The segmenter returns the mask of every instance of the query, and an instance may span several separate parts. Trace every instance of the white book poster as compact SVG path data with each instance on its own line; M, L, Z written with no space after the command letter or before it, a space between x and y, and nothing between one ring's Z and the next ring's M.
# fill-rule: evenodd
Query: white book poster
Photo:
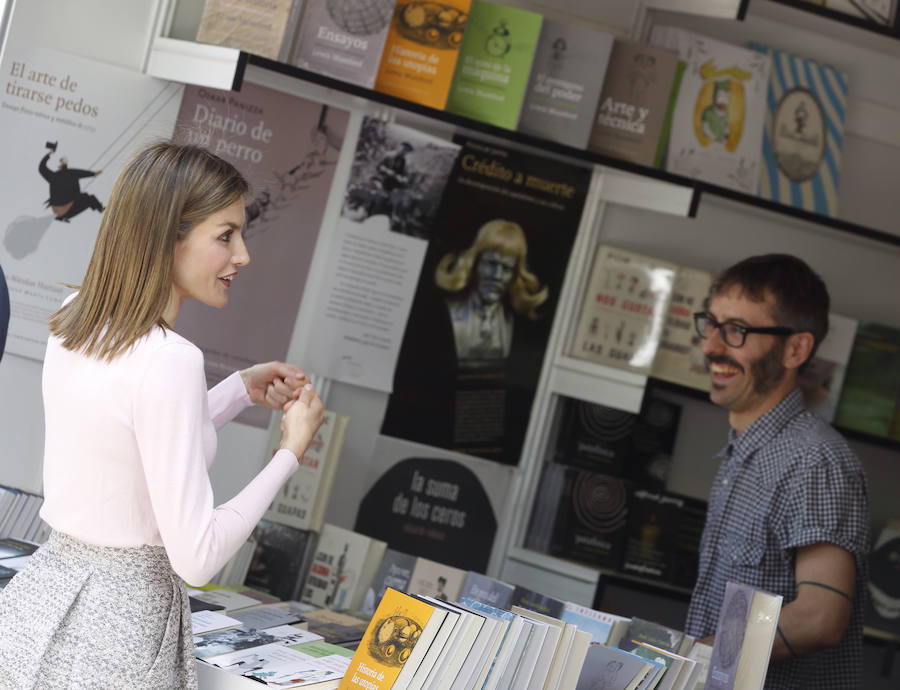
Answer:
M733 45L677 28L658 26L652 30L650 43L675 50L686 63L673 116L666 165L668 171L751 194L758 192L762 160L762 142L767 103L766 99L771 63L770 57L757 51Z
M815 357L800 374L799 385L803 393L805 405L829 422L833 421L842 389L847 367L855 339L858 324L857 320L830 312L829 317L829 331L817 350Z
M399 349L437 210L460 146L403 126L367 117L363 121L340 219L335 230L338 238L314 319L318 333L312 342L304 365L314 373L348 383L391 392Z
M11 314L6 346L7 352L42 361L48 335L47 320L72 290L63 284L80 285L89 261L103 211L121 167L144 143L171 136L183 87L103 63L40 47L32 42L12 42L6 45L0 69L4 82L0 96L0 130L7 132L0 172L5 183L0 191L0 261L8 282Z
M336 425L336 414L332 411L325 411L324 420L313 439L299 460L300 467L281 488L263 517L268 520L304 530L319 528L311 525L310 520L325 469L325 464Z
M570 356L643 374L649 373L661 339L672 291L672 287L677 266L671 263L600 244L595 258L570 350Z

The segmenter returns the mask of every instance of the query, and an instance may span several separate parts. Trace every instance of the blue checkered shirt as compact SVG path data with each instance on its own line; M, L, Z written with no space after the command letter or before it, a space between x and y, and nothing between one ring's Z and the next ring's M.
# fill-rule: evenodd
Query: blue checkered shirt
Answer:
M801 394L797 389L738 435L731 429L727 447L717 456L723 459L710 493L706 524L702 536L698 576L688 613L686 631L699 638L715 633L726 582L730 580L783 596L784 605L797 598L794 556L797 548L818 543L831 543L847 550L856 558L857 572L852 613L844 638L838 646L769 667L765 688L785 689L807 688L845 690L861 686L863 610L869 542L869 520L867 486L863 468L842 437L820 418L804 408Z

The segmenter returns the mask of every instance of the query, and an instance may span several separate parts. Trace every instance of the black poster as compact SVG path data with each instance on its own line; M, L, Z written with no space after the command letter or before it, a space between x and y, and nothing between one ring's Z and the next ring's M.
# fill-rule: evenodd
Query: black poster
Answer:
M486 491L480 480L472 470L457 461L432 458L407 458L395 464L378 479L363 498L358 511L354 531L385 541L391 549L425 558L465 570L486 571L497 526L496 518Z
M515 465L519 459L544 352L590 180L590 169L465 139L440 206L403 341L383 427L384 434Z

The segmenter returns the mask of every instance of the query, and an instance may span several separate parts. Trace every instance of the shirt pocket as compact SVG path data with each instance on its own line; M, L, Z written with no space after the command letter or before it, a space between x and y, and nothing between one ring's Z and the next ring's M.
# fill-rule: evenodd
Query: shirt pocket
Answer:
M723 562L724 569L728 574L728 579L751 586L758 587L762 585L763 569L763 564L765 553L765 543L742 535L734 535L724 540L720 552L720 561Z

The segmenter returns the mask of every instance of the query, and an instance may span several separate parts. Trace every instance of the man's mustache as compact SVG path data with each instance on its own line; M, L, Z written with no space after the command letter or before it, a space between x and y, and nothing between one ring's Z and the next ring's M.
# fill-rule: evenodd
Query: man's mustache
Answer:
M745 369L740 364L731 358L725 355L707 355L706 360L708 364L714 363L731 366L737 368L743 373Z

